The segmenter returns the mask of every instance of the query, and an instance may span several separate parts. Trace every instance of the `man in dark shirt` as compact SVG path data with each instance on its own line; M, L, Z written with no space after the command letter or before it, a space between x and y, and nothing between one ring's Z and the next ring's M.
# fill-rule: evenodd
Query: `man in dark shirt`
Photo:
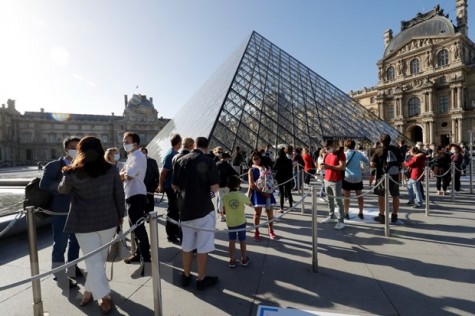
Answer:
M392 197L393 207L391 218L391 223L396 223L398 220L398 213L400 201L399 198L399 187L400 169L402 168L403 158L400 153L400 150L394 146L390 146L391 138L387 133L380 136L380 141L383 147L376 148L373 155L370 159L370 166L376 170L376 183L380 182L386 172L388 173L391 179L389 179L389 192ZM385 191L384 180L380 185L376 187L376 192L378 196L379 215L373 218L374 220L384 224L385 222ZM391 158L387 158L389 154Z
M141 152L146 156L147 160L147 167L144 182L147 192L147 205L145 209L146 213L152 212L154 209L154 194L153 194L158 186L159 182L159 174L158 165L155 159L148 157L148 151L145 147L141 147Z
M63 140L63 149L66 156L50 162L45 167L39 186L42 189L50 191L53 195L53 200L48 210L58 213L68 213L70 205L70 194L60 194L57 189L60 182L63 176L62 172L62 168L70 164L76 155L76 147L80 140L78 137L69 137ZM53 215L51 218L53 236L52 259L52 269L65 264L65 254L67 248L67 261L69 262L78 258L80 248L75 235L70 233L65 233L64 228L67 217L66 215ZM55 274L54 278L60 287L70 286L69 288L76 288L78 283L67 276L64 270ZM73 267L69 269L68 274L74 276L81 276L82 272L78 267Z
M208 151L208 140L204 137L198 137L195 142L196 148L190 153L178 159L174 165L172 183L172 188L178 191L180 201L180 218L182 225L183 237L182 241L183 271L181 283L184 288L191 283L191 267L193 255L193 250L197 249L197 271L198 275L196 287L198 291L217 284L218 278L215 276L206 276L206 266L208 253L214 250L214 231L216 222L216 218L210 192L216 193L219 188L219 173L213 160L204 154Z

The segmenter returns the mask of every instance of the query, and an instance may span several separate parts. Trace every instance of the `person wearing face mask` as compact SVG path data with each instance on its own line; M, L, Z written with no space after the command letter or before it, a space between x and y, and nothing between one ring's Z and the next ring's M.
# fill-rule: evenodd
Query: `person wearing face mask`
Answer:
M120 158L120 153L118 149L119 148L113 147L112 148L108 148L105 152L104 157L107 162L115 166L119 170L121 170L123 166L119 161L121 157Z
M69 137L63 140L63 148L65 156L53 161L49 162L44 169L42 177L39 184L39 188L52 192L53 196L49 210L53 212L64 213L68 213L70 205L70 194L62 194L58 192L58 186L63 176L62 172L62 168L70 165L73 160L76 156L76 147L80 140L78 137ZM65 254L67 249L67 262L73 261L79 257L79 245L75 236L73 233L64 233L64 227L66 222L67 216L63 215L52 215L51 220L53 237L52 258L52 268L56 268L66 263ZM68 269L67 274L64 270L56 273L54 279L60 288L64 289L77 287L77 283L73 278L84 276L82 272L76 265Z
M126 207L129 218L130 226L136 224L140 219L146 215L147 195L147 191L144 182L144 178L146 173L147 165L146 156L139 150L140 138L138 134L130 132L126 132L123 137L124 150L128 153L127 160L119 173L120 177L123 182L126 202ZM140 266L130 277L136 278L150 274L151 265L150 246L147 233L143 223L135 229L135 241L138 246L135 254L123 261L128 264L135 262L141 262Z

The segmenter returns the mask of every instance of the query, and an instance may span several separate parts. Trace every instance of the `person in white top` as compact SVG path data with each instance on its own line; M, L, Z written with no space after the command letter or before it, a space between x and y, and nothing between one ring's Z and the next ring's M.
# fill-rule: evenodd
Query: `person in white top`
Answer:
M126 207L129 218L130 225L134 225L138 220L146 215L145 212L147 202L146 193L146 187L144 183L144 179L147 166L146 157L139 149L140 143L140 139L139 135L131 132L125 132L123 139L124 148L128 155L128 158L120 172L120 176L123 182L126 202ZM138 246L135 254L123 261L128 264L134 262L142 262L140 268L132 274L132 278L143 276L150 273L150 264L151 260L150 253L150 246L148 236L143 223L135 229L135 241Z

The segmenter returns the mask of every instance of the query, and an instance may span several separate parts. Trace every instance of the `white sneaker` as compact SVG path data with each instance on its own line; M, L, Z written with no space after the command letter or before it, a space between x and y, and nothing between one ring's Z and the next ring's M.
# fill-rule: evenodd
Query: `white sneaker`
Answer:
M334 228L337 230L340 230L344 228L345 226L346 225L342 222L338 222L335 226Z
M221 216L221 222L226 222L226 218L223 214L223 216Z
M338 221L337 218L333 218L330 216L328 216L328 217L322 220L321 223L334 223Z
M324 202L328 202L324 199L326 198L321 198L320 196L319 201Z

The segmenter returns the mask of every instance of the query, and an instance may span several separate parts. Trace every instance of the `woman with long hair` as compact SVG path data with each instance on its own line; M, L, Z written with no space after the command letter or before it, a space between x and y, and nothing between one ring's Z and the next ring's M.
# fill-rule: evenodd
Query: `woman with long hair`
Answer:
M273 218L273 210L272 206L276 204L275 198L272 193L266 193L259 190L256 183L259 178L260 174L263 170L264 166L262 164L262 157L259 152L255 152L252 156L252 160L253 164L251 168L248 173L249 189L251 190L251 194L250 199L254 207L255 212L253 218L255 226L259 225L262 211L262 208L265 207L267 215L268 221L271 221ZM269 238L273 240L276 238L273 228L273 223L269 222L268 226L269 230ZM260 241L260 235L259 230L256 226L254 237L254 241Z
M59 193L70 194L71 198L70 208L64 230L65 232L74 233L83 252L89 253L111 241L118 226L122 225L125 209L125 202L123 186L119 176L118 170L104 159L104 150L99 139L90 135L81 139L77 146L77 155L72 164L63 168L64 176L58 188ZM108 250L104 250L86 259L85 262L88 273L85 285L85 291L80 305L83 306L91 302L93 298L101 299L100 305L103 313L109 313L112 308L112 300L110 294L110 288L104 268Z

